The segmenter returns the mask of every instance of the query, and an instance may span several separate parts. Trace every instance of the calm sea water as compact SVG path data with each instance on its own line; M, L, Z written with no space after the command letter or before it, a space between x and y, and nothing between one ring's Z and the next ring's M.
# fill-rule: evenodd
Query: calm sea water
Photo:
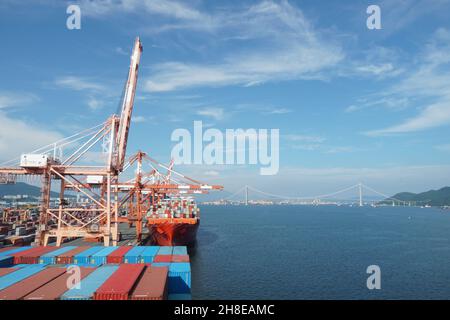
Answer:
M192 287L194 299L450 299L450 211L429 208L387 207L287 206L202 206L202 217L197 246L192 252ZM370 265L378 265L381 269L381 290L368 290L366 286L367 275L366 268Z

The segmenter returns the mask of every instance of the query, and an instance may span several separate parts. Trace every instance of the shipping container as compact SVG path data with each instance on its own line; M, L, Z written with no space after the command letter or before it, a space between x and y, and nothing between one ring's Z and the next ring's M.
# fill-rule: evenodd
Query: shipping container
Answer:
M9 247L8 250L7 250L0 252L0 256L4 256L11 255L15 253L22 252L26 250L28 250L32 248L31 246L26 246L22 247Z
M129 294L132 289L145 268L144 264L123 264L118 267L116 272L107 280L98 289L95 293L94 298L96 300L128 300Z
M134 289L130 295L130 299L135 300L166 300L168 292L168 267L146 267L142 276L138 281Z
M152 263L154 258L158 253L160 249L160 247L158 246L147 246L143 252L142 252L140 260L141 263Z
M171 254L176 255L186 255L188 254L186 246L177 246L173 247L173 253Z
M56 259L56 263L59 264L70 264L74 262L73 260L74 256L83 252L92 247L88 246L79 246L81 247L76 247L76 248L64 253L57 256Z
M40 246L42 247L37 247L21 252L15 253L11 256L14 256L14 264L37 264L41 255L48 253L57 249L57 247L53 247L47 246L48 247Z
M18 300L29 294L39 288L60 276L66 272L65 268L47 268L33 275L10 286L0 291L0 300Z
M107 263L116 264L123 263L125 254L129 252L132 248L132 246L122 246L107 256Z
M169 294L168 296L168 300L192 300L192 298L191 294L187 293L185 294Z
M7 246L9 247L4 247L0 248L0 256L3 252L8 251L19 248L20 247Z
M79 288L73 288L65 292L60 298L62 300L88 300L92 298L95 292L111 275L115 273L119 266L111 265L105 265L98 268L81 281Z
M58 249L40 256L39 261L40 264L46 263L51 264L56 264L56 257L59 255L69 251L77 247L73 246L68 246L66 247L62 247Z
M190 258L189 255L172 255L171 258L172 256L172 261L170 262L185 262L189 263L190 262Z
M165 262L169 263L172 262L172 255L156 255L153 260L154 263L158 263Z
M104 247L99 251L90 256L90 260L89 260L91 264L105 264L107 261L107 256L116 250L117 250L118 247L117 246L114 246L110 247Z
M160 266L169 266L169 270L168 291L169 294L178 293L191 293L191 269L189 263L154 263L151 265L155 267Z
M162 246L160 247L159 248L159 249L157 253L159 255L172 255L173 253L173 247L171 246Z
M8 267L12 265L13 265L14 258L10 256L0 256L0 268L4 267Z
M0 278L0 290L2 290L12 285L29 277L38 272L39 272L45 268L43 265L29 265L29 266L21 268L18 270L14 272L8 274Z
M14 267L10 267L12 268L0 268L0 277L4 276L19 269L20 268Z
M133 247L130 251L125 254L124 259L124 263L140 263L141 261L141 255L145 249L147 247L141 246L135 246L137 247Z
M67 272L29 294L22 299L27 300L56 300L68 290L67 282L72 275L72 273L67 273ZM95 268L80 267L80 280L82 280L95 270ZM75 283L72 284L75 285Z
M94 254L98 252L104 248L105 247L99 246L94 246L96 247L91 247L88 249L80 253L79 253L73 257L73 262L71 263L78 264L85 264L90 263L90 257Z

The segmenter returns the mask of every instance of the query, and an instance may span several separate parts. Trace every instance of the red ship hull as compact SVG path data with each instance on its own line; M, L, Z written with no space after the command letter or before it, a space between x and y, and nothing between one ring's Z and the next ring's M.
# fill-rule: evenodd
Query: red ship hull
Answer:
M199 219L188 218L186 219L152 219L148 221L147 226L153 243L160 246L186 246L195 242L197 232L199 225Z

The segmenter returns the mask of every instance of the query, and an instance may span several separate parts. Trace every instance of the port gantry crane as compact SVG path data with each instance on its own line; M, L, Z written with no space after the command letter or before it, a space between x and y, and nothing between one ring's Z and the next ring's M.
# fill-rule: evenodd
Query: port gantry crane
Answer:
M103 123L90 129L83 131L27 154L23 154L18 165L0 168L0 182L11 183L19 176L40 176L42 180L39 225L36 234L35 243L39 245L47 245L50 238L56 238L56 244L60 245L65 238L83 237L88 238L103 238L105 246L116 245L118 240L118 190L117 186L119 174L123 171L128 137L138 76L138 71L142 49L140 39L136 38L133 49L128 77L125 87L122 101L120 115L114 114ZM102 141L102 150L107 162L103 165L93 166L83 165L80 160L97 145ZM75 191L89 199L93 205L89 206L69 206L64 198L66 188ZM52 206L50 196L53 182L60 182L59 202L57 206ZM57 158L57 151L70 146L76 150L63 160L61 155ZM101 187L101 194L96 193L96 185ZM85 178L86 183L82 182Z
M142 240L144 218L151 208L158 205L165 198L170 195L207 194L211 190L222 190L224 186L206 184L188 177L178 172L173 169L174 161L172 160L168 166L161 163L150 157L145 152L139 151L129 158L121 175L124 175L126 170L135 167L135 177L129 180L121 182L113 186L122 197L118 202L118 209L127 208L127 215L118 217L119 222L135 223L136 229L136 239ZM144 174L143 165L148 164L151 168L150 172ZM162 168L167 172L163 173L158 167ZM172 178L172 174L177 176L179 179Z

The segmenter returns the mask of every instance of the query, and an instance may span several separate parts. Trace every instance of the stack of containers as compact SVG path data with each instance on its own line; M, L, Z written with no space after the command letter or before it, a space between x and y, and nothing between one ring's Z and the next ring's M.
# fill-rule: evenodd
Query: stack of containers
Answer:
M30 265L28 266L20 269L6 275L0 278L0 290L2 290L8 287L41 271L45 268L44 265Z
M189 263L155 263L151 265L155 267L164 266L168 266L169 268L168 290L169 294L191 294L191 269Z
M20 252L31 249L33 247L29 246L26 246L22 247L13 247L3 248L1 249L6 249L8 250L3 250L0 252L0 256L5 256L12 255L12 254Z
M39 288L65 273L65 268L47 268L23 280L19 281L12 285L0 291L0 300L18 300L29 294Z
M117 246L113 246L111 247L104 247L99 251L91 255L90 259L90 263L93 264L106 264L107 260L107 256L119 248Z
M142 273L146 265L140 264L121 264L115 273L110 276L96 291L94 295L94 300L128 300L129 294L138 279Z
M16 267L12 267L10 268L0 268L0 277L4 276L17 270L19 269Z
M129 251L125 254L124 259L124 263L140 263L141 261L141 256L146 247L140 246L135 246Z
M73 246L68 246L66 247L62 247L58 249L40 256L39 261L40 264L56 264L56 257L59 255L69 251L77 247Z
M11 256L0 256L0 268L8 267L12 265L14 261L14 258Z
M112 265L106 265L100 267L91 273L84 279L80 283L79 288L74 287L65 292L60 298L62 300L88 300L92 298L95 292L118 268L118 266Z
M94 254L98 252L104 248L105 247L95 246L97 247L92 247L75 255L73 258L73 263L78 265L81 264L89 264L90 262L90 257Z
M56 300L67 291L68 287L67 288L67 283L72 275L71 273L65 273L60 276L36 290L27 295L22 299L27 300ZM95 268L90 268L80 267L80 280L84 279L87 276L95 270Z
M55 247L48 247L50 246L44 247L36 247L22 252L18 252L11 255L14 257L14 264L37 264L40 256L55 250Z
M120 247L116 250L107 256L107 260L106 262L110 264L119 264L124 262L124 257L132 248L132 246L124 246Z
M190 262L189 256L187 252L187 248L184 246L176 246L174 247L173 248L173 252L171 262Z
M69 264L73 263L74 256L80 253L85 251L92 247L86 246L79 246L81 247L76 247L76 248L64 253L57 255L56 259L56 263L59 264Z
M167 278L168 274L168 267L153 267L147 266L142 276L138 281L135 288L130 295L130 300L166 300L168 292Z
M148 246L150 247L145 247L144 251L141 253L140 260L141 263L152 263L154 258L158 253L160 248L159 246ZM163 248L165 247L160 247Z

